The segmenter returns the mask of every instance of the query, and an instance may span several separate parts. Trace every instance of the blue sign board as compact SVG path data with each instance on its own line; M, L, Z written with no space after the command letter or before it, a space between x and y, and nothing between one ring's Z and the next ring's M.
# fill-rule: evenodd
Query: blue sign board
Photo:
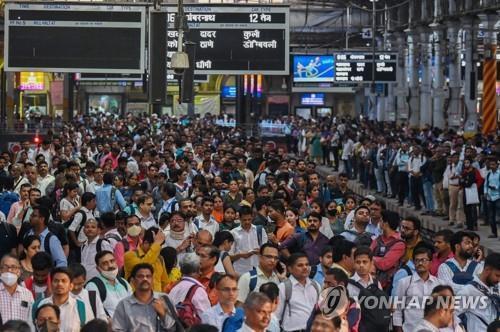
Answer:
M222 86L221 97L224 98L231 99L235 99L236 97L236 86Z
M294 82L334 82L334 55L294 55L293 62Z

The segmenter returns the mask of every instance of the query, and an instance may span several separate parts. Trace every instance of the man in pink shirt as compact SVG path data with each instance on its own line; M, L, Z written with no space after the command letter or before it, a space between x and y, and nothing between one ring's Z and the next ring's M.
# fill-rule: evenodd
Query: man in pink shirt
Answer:
M434 236L434 246L437 251L433 254L433 258L431 262L430 273L435 276L437 276L439 266L447 260L454 257L454 255L451 249L450 241L454 233L448 229L444 229L437 232Z
M382 212L382 221L380 224L382 231L382 235L373 240L370 248L373 253L373 261L379 276L379 281L385 290L390 285L390 281L394 273L396 272L405 253L406 246L400 235L397 231L400 221L399 215L395 212L386 210Z
M112 147L111 150L111 152L102 158L100 164L101 167L104 167L105 164L108 159L111 159L112 161L112 169L115 170L118 166L118 160L120 153L120 149L116 147Z
M14 225L18 230L20 229L24 214L26 213L30 205L29 197L29 193L32 186L28 183L21 184L20 193L20 200L17 202L12 204L7 217L7 222Z

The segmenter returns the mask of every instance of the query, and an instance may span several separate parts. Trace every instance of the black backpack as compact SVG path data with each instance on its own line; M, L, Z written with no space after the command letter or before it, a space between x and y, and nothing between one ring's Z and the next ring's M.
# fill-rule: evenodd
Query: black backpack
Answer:
M106 287L103 281L98 277L95 277L93 278L87 282L87 284L91 283L95 284L98 290L100 299L103 304L106 301L107 293ZM122 277L117 277L116 279L128 292L129 288L125 279L121 278ZM95 298L91 299L91 305L94 311L94 305L93 307L92 302L95 303ZM104 309L107 315L109 316L109 313ZM93 297L95 296L95 292L93 292ZM89 298L91 292L89 290ZM95 310L94 313L95 315Z
M361 319L358 332L377 332L388 331L391 320L390 299L388 295L384 291L379 289L378 284L378 280L374 279L372 284L365 288L359 282L349 279L348 282L359 289L358 301L361 308ZM373 298L379 299L379 304L373 308ZM369 309L366 306L367 304L371 305Z

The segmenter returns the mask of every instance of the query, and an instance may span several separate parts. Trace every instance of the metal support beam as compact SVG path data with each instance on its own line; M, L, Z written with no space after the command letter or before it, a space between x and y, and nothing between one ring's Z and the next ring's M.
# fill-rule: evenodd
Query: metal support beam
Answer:
M407 121L409 116L408 111L408 105L406 99L408 95L408 88L406 76L406 47L405 34L400 32L396 36L396 43L398 51L398 60L396 76L397 80L396 94L397 98L396 103L396 120L403 123Z
M443 26L437 25L433 27L434 56L433 73L434 71L433 88L433 119L432 124L434 127L443 128L445 127L444 108L444 76L443 65L445 46L443 36Z
M465 17L461 19L463 32L465 40L463 49L465 65L464 90L465 120L464 129L465 135L472 137L477 132L478 126L478 122L476 109L477 87L477 68L476 64L477 60L477 56L475 44L475 36L478 32L474 28L477 24L473 17Z
M409 86L410 95L409 106L410 110L409 119L409 125L412 127L418 127L420 118L419 97L418 62L418 35L415 30L410 30L407 35L408 41L408 64Z
M419 28L420 36L420 56L422 67L422 80L420 86L420 118L419 125L422 129L424 126L431 125L432 119L431 79L431 68L432 48L430 42L430 38L429 29L425 27Z
M447 33L449 42L448 48L449 56L449 62L448 66L449 74L449 89L450 93L449 97L448 116L448 126L457 129L461 124L460 97L461 88L460 69L460 59L458 49L458 39L459 21L449 21Z

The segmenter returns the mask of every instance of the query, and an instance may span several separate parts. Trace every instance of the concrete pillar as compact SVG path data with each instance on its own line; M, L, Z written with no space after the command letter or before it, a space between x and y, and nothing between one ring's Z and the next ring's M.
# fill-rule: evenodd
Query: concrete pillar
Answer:
M466 136L471 137L477 132L478 126L478 122L476 109L477 87L477 68L476 64L477 60L477 53L475 45L475 36L477 32L475 28L476 23L473 17L463 17L461 21L465 39L463 48L465 65L464 90L465 117L464 132ZM476 52L476 58L474 55Z
M396 44L398 52L398 60L396 76L397 79L395 92L396 98L396 121L403 123L408 121L408 105L406 99L408 95L408 89L406 71L406 54L407 46L405 38L405 34L399 32L396 36Z
M422 80L420 86L420 119L419 124L420 128L421 128L427 125L431 125L432 121L432 110L431 87L431 64L432 50L430 42L430 38L429 29L425 28L419 28L420 36L420 50L421 54L420 56L422 67Z
M15 72L5 72L6 80L5 85L6 83L6 117L7 127L12 128L14 124L15 120L14 113L15 115L16 109L20 106L15 104L16 95L15 88Z
M412 127L418 127L420 118L419 99L419 91L418 68L419 64L417 59L418 55L418 48L419 38L418 33L414 30L410 30L407 35L408 37L408 64L409 86L410 97L409 106L409 125Z
M483 70L483 83L482 106L482 133L487 134L496 132L497 128L496 91L496 85L497 63L496 59L497 37L497 33L495 30L495 26L498 20L498 15L494 14L484 14L479 16L485 26L484 45Z
M443 92L444 85L443 54L445 51L446 45L440 43L444 43L443 36L443 26L439 25L433 27L434 56L433 73L433 84L432 88L433 102L433 111L432 126L440 128L445 128L444 107L444 90Z
M448 126L457 129L461 124L460 97L461 88L460 65L460 59L458 51L458 39L459 21L449 21L447 24L448 28L447 31L449 43L448 47L449 57L448 69L449 73L449 104L447 112L448 116Z

